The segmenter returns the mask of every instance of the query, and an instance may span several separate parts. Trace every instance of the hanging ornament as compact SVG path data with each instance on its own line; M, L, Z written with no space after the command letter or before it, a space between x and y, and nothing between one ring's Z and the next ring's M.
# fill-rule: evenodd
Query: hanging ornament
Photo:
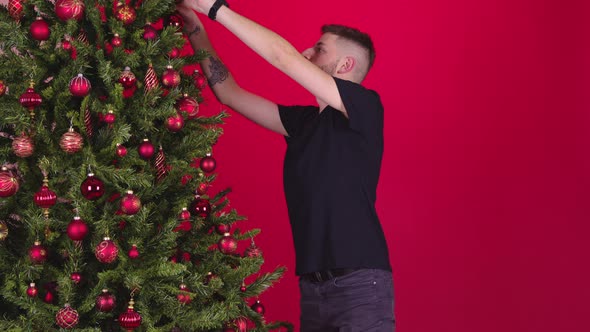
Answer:
M154 69L153 68L152 64L150 63L147 70L144 81L144 89L146 93L158 87L159 85L158 79Z
M182 95L184 96L177 100L176 104L175 102L175 107L178 111L187 113L187 118L192 119L196 117L198 113L199 109L199 105L197 101L197 100L192 97L188 96L188 94L184 94Z
M251 245L244 251L244 257L250 257L252 258L259 257L262 255L262 251L257 247L252 239Z
M132 190L128 190L126 196L123 197L120 202L120 210L125 214L129 215L133 215L137 213L141 208L141 202L139 198L135 195L134 195Z
M125 89L128 89L134 87L136 83L136 78L133 72L131 72L130 67L125 67L124 71L121 74L118 81Z
M163 22L164 27L170 27L174 28L177 32L177 33L181 33L181 31L184 25L184 21L178 12L174 12L174 13L166 17L164 17Z
M30 25L30 29L29 30L32 38L36 40L41 41L48 40L50 35L50 31L49 24L41 17L37 17L35 21Z
M75 327L78 323L79 319L79 315L77 311L71 308L69 304L65 304L63 308L58 311L55 318L57 325L64 329L71 329Z
M211 153L207 153L205 158L204 156L200 161L200 167L205 173L209 173L214 171L216 167L216 161L211 155Z
M168 55L169 57L174 59L179 57L181 53L181 50L175 47L168 53Z
M189 207L189 211L191 215L195 215L200 217L203 218L207 218L209 215L211 211L211 207L209 201L205 199L200 198L197 194L194 199L191 203Z
M72 45L69 37L65 38L61 41L61 46L63 50L67 51L71 51L72 49Z
M129 25L133 23L134 22L136 18L136 14L135 10L131 7L122 3L119 3L115 13L115 17L125 25Z
M218 234L223 235L226 233L228 233L230 230L230 226L226 224L220 224L215 226L215 229Z
M95 177L93 173L88 173L87 177L82 183L80 187L81 192L84 197L89 200L96 200L103 196L105 191L104 187L104 183L99 178Z
M207 84L207 80L205 76L200 71L195 69L192 75L192 77L194 84L196 88L202 90Z
M156 29L149 23L146 23L146 24L143 29L144 29L143 35L142 35L145 40L154 40L158 38L158 34Z
M165 160L165 156L162 147L160 147L157 155L155 160L156 172L156 181L159 182L165 178L168 172L168 165L167 167Z
M133 298L130 299L127 311L120 314L118 318L119 324L122 328L131 331L137 328L141 325L142 318L140 314L135 311L133 306L134 304Z
M57 0L55 3L55 12L58 18L62 20L62 21L66 21L70 19L80 20L83 18L85 6L83 0Z
M234 325L237 329L238 332L246 332L247 330L248 321L247 319L243 317L240 317L234 320Z
M103 120L106 123L110 125L114 124L114 123L116 120L116 115L115 115L113 110L110 110L106 112L108 113L104 115Z
M0 97L4 95L7 92L8 88L6 84L1 80L0 81Z
M36 297L38 293L38 289L36 288L36 284L34 283L30 283L29 287L28 287L26 292L28 296L32 298Z
M72 274L71 272L70 278L74 284L79 284L81 281L82 277L80 273L78 272L73 272Z
M12 148L15 155L19 157L24 158L28 157L32 155L34 151L34 144L32 138L26 134L22 133L21 135L15 138L12 142Z
M94 133L94 128L92 122L92 116L90 111L87 107L84 112L84 119L85 131L88 138L92 138L92 137Z
M73 154L81 150L83 146L83 136L78 133L74 131L73 127L69 127L69 131L63 134L60 140L60 146L63 151L69 154Z
M101 294L97 296L95 303L96 308L100 311L103 312L110 312L115 306L115 302L116 298L111 294L109 292L107 289L103 289Z
M0 174L0 197L8 197L14 195L19 189L20 185L17 177L4 166L1 167Z
M18 22L20 21L24 14L23 13L23 0L9 0L8 3L8 11L11 17Z
M242 292L246 292L247 288L245 283L243 280L240 287L240 291Z
M134 244L133 244L128 253L128 257L132 259L137 259L139 256L139 252L136 245Z
M33 246L30 248L28 253L31 260L34 264L41 264L45 262L47 258L47 251L45 247L41 245L41 241L35 241Z
M45 303L52 304L53 302L55 297L52 291L48 290L45 294L44 298L43 296L43 300Z
M237 240L233 238L230 234L231 233L224 233L224 236L220 239L218 243L218 247L221 252L225 254L230 254L236 251L237 249L238 244Z
M19 100L20 104L24 107L28 109L30 114L31 118L34 119L34 109L42 103L43 99L39 94L35 92L34 87L34 82L31 81L28 89L24 93L20 95Z
M263 305L261 304L259 300L257 300L251 307L251 309L258 313L258 314L263 315L264 315L265 311L265 309Z
M104 237L102 242L97 245L95 249L95 255L99 262L104 263L110 263L114 262L117 258L118 253L118 249L115 243L108 237Z
M81 43L88 45L89 45L88 36L88 35L84 29L80 29L79 31L76 39Z
M166 69L162 75L162 85L167 88L174 88L178 86L180 84L181 80L180 74L175 70L173 68L171 65L167 65Z
M91 89L91 84L89 80L80 73L75 77L71 79L69 85L69 89L72 95L76 97L82 97L87 96Z
M113 47L120 47L122 44L122 40L119 34L115 33L112 39L111 38L111 43Z
M147 160L151 159L155 151L153 144L146 138L144 138L142 143L138 146L138 150L139 156L145 160Z
M48 180L47 176L44 176L43 183L39 191L34 194L34 203L38 206L43 209L43 213L46 218L49 216L49 209L55 204L57 200L57 196L55 192L48 188Z
M179 288L180 290L179 294L177 296L178 301L183 304L190 304L191 300L188 287L184 284L180 284Z
M205 275L204 284L206 285L210 283L212 279L217 277L217 275L211 272L208 272L206 276Z
M168 117L166 121L166 127L169 131L173 132L177 132L181 130L184 126L184 119L181 114L180 115L177 111L176 115Z
M4 221L0 221L0 241L4 241L7 237L9 232L7 224Z
M183 207L181 212L178 217L180 221L186 221L190 220L191 215L187 208L185 207Z
M127 155L127 151L126 147L118 143L117 142L116 148L116 152L117 156L121 158Z
M184 232L188 232L191 230L192 226L191 222L187 220L183 221L181 221L180 224L173 229L174 232L178 232L180 231Z
M196 193L199 195L204 195L206 193L209 186L209 184L204 182L203 183L199 183L198 187L197 185ZM220 233L223 234L224 232Z
M75 216L68 225L67 228L67 234L70 239L74 241L82 241L87 235L89 231L87 224L78 216Z

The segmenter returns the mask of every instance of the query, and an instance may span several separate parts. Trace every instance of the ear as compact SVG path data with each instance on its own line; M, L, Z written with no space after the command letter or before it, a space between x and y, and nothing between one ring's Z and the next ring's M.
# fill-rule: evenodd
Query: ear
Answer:
M356 64L356 59L350 56L347 56L343 58L343 61L339 67L337 73L342 74L351 72L354 68Z

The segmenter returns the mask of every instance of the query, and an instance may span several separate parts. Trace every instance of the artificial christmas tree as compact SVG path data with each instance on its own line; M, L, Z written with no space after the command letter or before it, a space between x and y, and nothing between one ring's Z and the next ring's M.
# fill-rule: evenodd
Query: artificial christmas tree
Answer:
M265 331L291 324L265 322L258 304L251 307L254 299L280 277L283 268L258 276L263 259L259 251L239 254L238 243L244 240L253 240L260 230L241 231L231 224L244 218L228 207L227 189L210 196L216 175L212 147L222 132L220 126L227 113L206 117L198 113L206 78L191 66L206 56L203 52L182 57L180 50L185 44L180 16L174 14L174 0L141 0L122 2L102 0L11 0L0 11L0 186L0 331L55 331L61 328L82 331L222 331L227 329ZM247 286L243 279L257 274Z

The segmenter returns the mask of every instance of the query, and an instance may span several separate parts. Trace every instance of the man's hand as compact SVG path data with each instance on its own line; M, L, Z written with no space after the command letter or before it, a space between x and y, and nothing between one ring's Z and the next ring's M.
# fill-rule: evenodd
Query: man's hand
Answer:
M185 34L190 38L193 34L201 32L202 27L202 23L197 15L191 7L187 6L186 2L182 2L176 5L176 9L183 19L184 23L183 29Z
M215 2L215 0L185 0L181 3L188 7L193 9L202 14L207 15L210 9L213 5Z

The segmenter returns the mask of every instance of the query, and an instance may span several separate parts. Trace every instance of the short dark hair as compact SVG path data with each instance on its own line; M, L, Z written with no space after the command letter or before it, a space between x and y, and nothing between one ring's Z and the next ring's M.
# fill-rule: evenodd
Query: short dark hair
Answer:
M326 33L330 33L338 36L355 43L363 48L367 50L369 59L368 70L372 67L375 57L375 51L373 43L369 35L355 28L348 27L343 25L333 24L327 24L322 26L321 30L322 34Z

